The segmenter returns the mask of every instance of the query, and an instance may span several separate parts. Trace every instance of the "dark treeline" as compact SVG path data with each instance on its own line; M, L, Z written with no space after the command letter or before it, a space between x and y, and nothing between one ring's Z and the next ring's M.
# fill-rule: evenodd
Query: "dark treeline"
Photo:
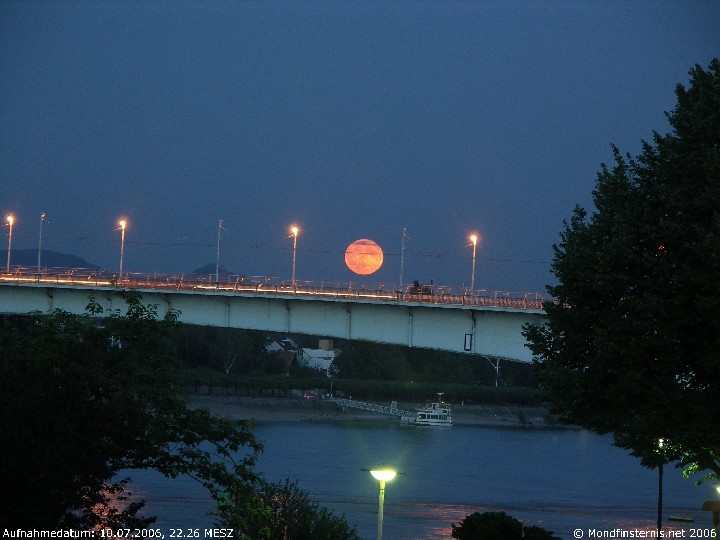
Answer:
M188 386L198 392L219 392L232 394L286 396L293 389L317 388L337 391L369 399L424 400L441 391L452 394L453 401L465 400L483 403L514 402L519 403L536 402L541 399L532 364L500 360L499 375L495 371L496 358L358 341L334 340L333 347L341 351L335 362L337 370L332 380L316 371L293 362L289 367L277 354L265 352L265 345L272 340L289 337L301 348L317 348L319 339L313 336L295 335L289 336L258 331L186 325L174 329L173 341L184 364Z

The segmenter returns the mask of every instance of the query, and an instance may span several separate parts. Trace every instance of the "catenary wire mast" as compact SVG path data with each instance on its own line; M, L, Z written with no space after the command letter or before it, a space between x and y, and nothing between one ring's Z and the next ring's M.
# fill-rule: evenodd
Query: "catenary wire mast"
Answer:
M216 286L219 285L219 271L220 255L220 251L221 231L224 230L222 218L218 223L217 239L216 262L215 282Z
M407 234L407 228L402 228L401 249L400 273L400 291L402 295L403 289L404 264L405 240L407 238L411 238Z
M37 270L37 273L40 274L41 272L41 263L42 241L43 224L46 220L46 213L43 211L40 215L39 238L38 245Z

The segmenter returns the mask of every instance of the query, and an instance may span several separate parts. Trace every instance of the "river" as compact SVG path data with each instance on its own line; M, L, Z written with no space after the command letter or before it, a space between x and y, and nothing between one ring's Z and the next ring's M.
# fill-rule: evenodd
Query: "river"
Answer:
M293 422L261 424L254 429L257 436L266 446L256 469L269 481L294 480L317 501L337 514L343 514L365 540L375 537L379 485L365 469L387 464L401 473L386 486L383 537L388 540L450 540L452 526L474 511L504 511L528 525L537 525L551 530L564 539L573 538L575 529L581 529L587 539L589 529L654 530L657 517L658 471L643 469L638 460L611 445L611 438L576 429L531 429L452 426L448 428L404 427L391 422L330 424ZM134 492L147 498L147 510L158 515L157 525L160 529L211 527L212 503L202 488L189 479L168 480L151 472L132 471ZM664 527L675 530L710 529L711 514L699 510L704 500L718 499L713 484L698 486L682 478L679 470L668 464L664 477ZM667 517L693 515L695 523L669 522Z

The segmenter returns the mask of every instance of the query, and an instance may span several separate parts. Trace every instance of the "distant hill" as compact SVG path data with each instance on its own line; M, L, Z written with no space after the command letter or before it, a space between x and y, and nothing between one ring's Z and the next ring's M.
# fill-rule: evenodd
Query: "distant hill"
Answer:
M216 265L212 263L208 263L192 271L192 274L199 274L201 275L206 274L210 274L214 275L216 271ZM237 273L220 266L218 271L219 275L237 275Z
M100 267L85 260L78 256L60 253L48 250L42 250L41 255L41 264L43 268L72 268L99 269ZM30 267L37 267L37 263L38 251L30 249L13 249L11 253L11 265L13 268L17 266ZM7 262L7 249L0 252L0 262Z
M41 261L42 267L46 269L61 268L71 268L95 270L101 270L101 267L87 261L79 256L55 252L48 250L42 250ZM22 267L32 270L37 267L37 250L29 249L13 249L11 255L11 268ZM206 275L214 275L216 271L216 267L214 263L209 263L192 271L191 274ZM0 271L4 271L5 265L7 258L7 250L0 250ZM221 266L218 273L223 276L237 276L238 274Z

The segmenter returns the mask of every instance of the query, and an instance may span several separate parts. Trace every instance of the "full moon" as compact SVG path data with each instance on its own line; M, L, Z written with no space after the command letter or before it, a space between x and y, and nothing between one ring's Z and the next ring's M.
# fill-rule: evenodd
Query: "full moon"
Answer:
M359 239L350 244L345 253L345 262L347 266L352 272L362 275L368 275L374 273L382 266L383 260L383 252L379 245L373 241L368 239Z

